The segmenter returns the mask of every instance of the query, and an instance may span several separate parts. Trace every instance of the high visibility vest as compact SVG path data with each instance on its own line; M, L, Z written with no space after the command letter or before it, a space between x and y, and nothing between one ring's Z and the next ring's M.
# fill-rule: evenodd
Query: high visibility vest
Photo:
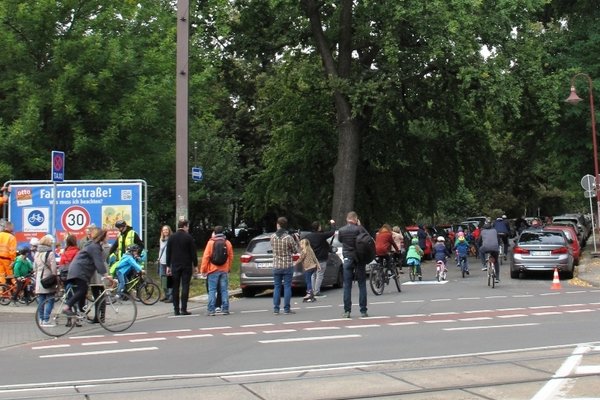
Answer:
M131 245L134 244L135 232L133 229L129 229L126 234L124 238L123 238L121 234L117 239L118 243L117 246L116 257L116 261L120 260L121 256L125 253L126 249Z
M15 260L16 256L17 244L15 236L8 232L0 232L0 259L7 260L11 262Z

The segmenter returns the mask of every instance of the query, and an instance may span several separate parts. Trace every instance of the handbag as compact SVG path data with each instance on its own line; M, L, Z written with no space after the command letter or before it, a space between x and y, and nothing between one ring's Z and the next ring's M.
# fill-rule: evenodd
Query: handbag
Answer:
M50 289L57 285L57 276L54 274L44 277L44 273L46 269L47 265L47 260L50 252L49 251L46 255L44 266L40 279L40 283L44 289Z

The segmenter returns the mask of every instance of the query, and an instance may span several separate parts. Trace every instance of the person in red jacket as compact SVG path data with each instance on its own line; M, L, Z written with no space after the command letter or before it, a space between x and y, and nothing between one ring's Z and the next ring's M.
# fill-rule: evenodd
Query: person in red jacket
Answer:
M68 269L69 265L79 251L77 240L75 236L69 233L65 240L65 248L61 255L60 260L58 264L59 274L61 281L65 281L68 274Z
M231 268L233 257L234 257L232 244L225 237L222 226L215 226L212 237L208 242L204 251L201 264L201 274L207 276L209 290L208 297L208 316L216 316L216 300L217 286L218 284L222 299L221 310L223 315L229 315L228 284L228 275ZM226 249L226 257L221 256L218 251L223 248Z
M388 264L390 261L390 254L392 247L396 252L400 252L400 250L393 238L391 225L387 224L383 224L377 233L375 239L376 257L387 260Z

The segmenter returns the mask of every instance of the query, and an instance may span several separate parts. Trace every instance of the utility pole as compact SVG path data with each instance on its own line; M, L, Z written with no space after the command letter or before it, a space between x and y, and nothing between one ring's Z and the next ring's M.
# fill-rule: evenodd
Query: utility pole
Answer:
M177 0L177 46L176 67L177 71L176 82L176 211L176 220L188 219L188 102L189 69L188 67L189 53L189 0Z

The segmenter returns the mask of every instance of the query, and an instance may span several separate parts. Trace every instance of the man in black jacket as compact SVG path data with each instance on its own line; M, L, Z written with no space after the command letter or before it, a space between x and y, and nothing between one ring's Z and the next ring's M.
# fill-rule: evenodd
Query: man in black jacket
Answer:
M187 309L189 294L190 283L193 275L194 269L198 270L198 261L195 243L193 237L188 233L189 229L189 222L181 219L178 223L178 230L168 238L166 253L167 275L172 275L172 294L174 310L174 315L189 315L191 314ZM181 297L179 291L181 285ZM181 308L180 305L180 297L181 299Z
M366 232L365 228L360 225L360 221L356 212L352 211L347 214L346 220L347 224L338 230L338 240L342 243L343 259L344 288L343 293L344 312L343 317L350 318L351 308L352 307L351 294L353 277L355 277L358 283L359 293L359 302L360 312L362 317L368 317L367 310L366 273L366 265L359 262L356 253L356 239L359 234L364 231Z
M312 223L312 231L304 236L309 242L319 262L319 267L316 273L312 275L312 284L314 296L318 297L321 296L320 290L327 265L330 249L330 244L327 240L335 234L335 220L330 220L331 229L327 232L323 232L321 224L317 221Z

